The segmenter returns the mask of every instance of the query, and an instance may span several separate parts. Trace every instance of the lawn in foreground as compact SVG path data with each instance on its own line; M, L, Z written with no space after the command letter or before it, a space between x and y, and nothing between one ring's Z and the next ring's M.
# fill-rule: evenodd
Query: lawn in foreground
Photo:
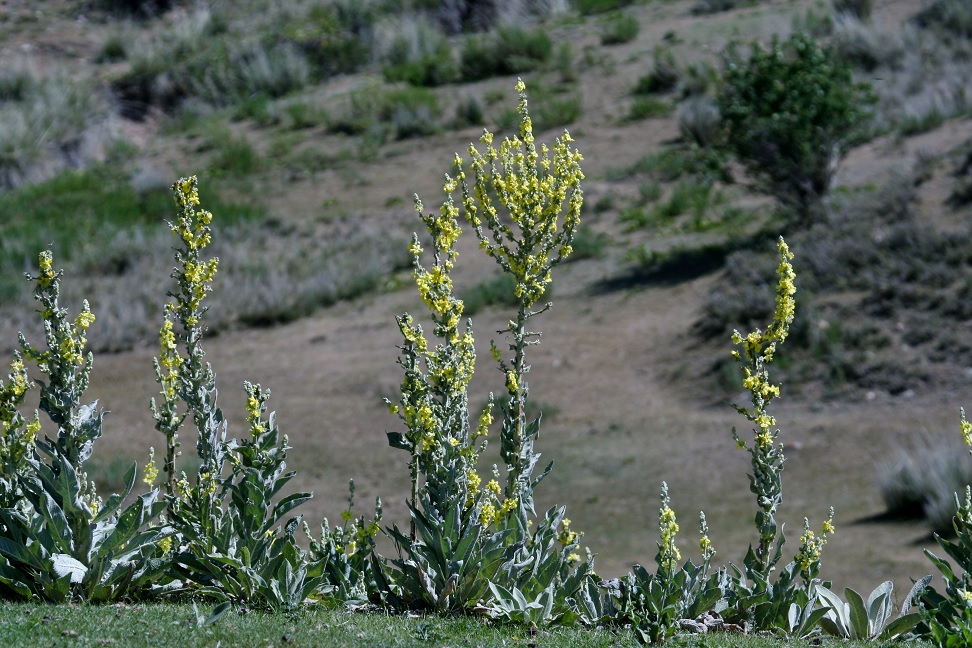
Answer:
M210 619L213 605L171 604L120 604L107 606L22 604L1 603L0 608L0 644L7 646L68 646L89 645L210 647L215 646L325 646L332 647L383 646L406 647L433 646L566 646L583 648L636 645L633 634L628 630L586 629L580 626L542 630L532 633L526 627L495 624L483 619L458 617L388 615L380 612L360 613L309 605L297 614L271 614L253 611L244 614L232 609L214 620ZM725 634L721 635L681 635L665 644L671 646L709 648L761 648L773 646L841 646L850 648L864 643L828 639L805 641ZM920 641L915 646L931 645Z

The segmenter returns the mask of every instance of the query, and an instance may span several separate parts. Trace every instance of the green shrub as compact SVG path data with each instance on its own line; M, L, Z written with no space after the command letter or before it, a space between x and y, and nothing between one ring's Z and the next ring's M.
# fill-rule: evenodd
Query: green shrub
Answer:
M637 18L629 14L622 13L618 13L611 16L602 23L600 39L602 45L609 45L622 44L630 42L636 38L638 34L640 26Z
M573 50L569 41L563 41L558 45L554 54L554 66L559 74L561 83L576 83L580 77L573 56Z
M648 74L640 77L633 91L637 95L645 94L662 93L673 90L678 84L680 75L674 55L670 49L661 47L656 47L653 52L653 68Z
M706 61L696 61L688 65L681 76L681 87L679 93L682 98L688 98L713 94L719 83L719 73L713 65Z
M843 155L850 139L866 118L865 106L870 96L867 88L854 82L849 65L839 60L832 49L823 46L805 34L796 34L783 44L774 38L768 50L754 42L748 61L731 52L726 56L723 83L717 100L727 133L727 143L763 188L795 211L799 223L806 225L811 221L822 197L828 192L837 163Z
M502 305L503 306L512 306L516 304L515 289L515 283L511 277L504 273L493 278L479 282L471 288L463 292L463 301L465 306L464 313L471 317L487 307Z
M343 110L331 118L328 127L332 132L342 132L354 135L365 134L377 144L384 143L388 138L403 139L428 135L438 132L441 109L437 96L431 89L409 86L389 89L379 84L369 84L350 94Z
M175 0L97 0L95 6L118 14L136 16L142 18L150 18L165 12L172 8L175 4Z
M456 127L461 127L485 124L485 118L482 106L477 98L473 96L465 96L457 103L455 111L455 122Z
M568 92L564 93L553 93L547 94L537 93L538 97L536 107L536 127L538 131L561 127L572 124L580 118L583 111L582 100L578 92Z
M261 158L245 136L234 136L229 130L216 132L205 144L203 148L213 150L214 154L210 164L211 168L219 172L236 176L241 176L254 173L260 165Z
M714 149L724 144L721 116L718 108L713 99L706 97L692 97L679 104L677 112L678 127L682 138L690 144L703 148Z
M388 81L401 81L417 86L439 86L457 81L460 76L460 69L449 42L443 39L438 42L432 51L413 57L409 53L400 51L390 57L390 62L383 66L383 74Z
M41 77L28 70L9 66L0 73L0 148L0 190L10 189L31 181L46 180L55 172L77 167L90 161L86 145L101 143L108 132L105 128L110 110L100 94L86 82L74 79L65 71L53 70Z
M553 44L546 31L540 28L528 29L514 25L500 27L492 34L468 37L463 45L460 56L461 77L465 81L476 81L495 76L514 74L532 70L545 63L550 59L553 49Z
M368 3L340 1L328 4L313 4L307 13L280 27L277 32L283 40L295 44L308 58L320 77L327 77L338 74L354 72L370 61L370 50L367 43L371 24L374 18Z

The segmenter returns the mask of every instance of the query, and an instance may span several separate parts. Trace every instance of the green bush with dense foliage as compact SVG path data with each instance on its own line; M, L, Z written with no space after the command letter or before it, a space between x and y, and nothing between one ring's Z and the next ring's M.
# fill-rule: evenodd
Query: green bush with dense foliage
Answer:
M784 43L774 37L768 49L754 42L748 60L732 50L727 56L718 103L727 134L727 144L743 162L760 187L794 211L798 222L805 225L813 218L821 200L828 192L837 166L857 129L867 118L868 88L854 81L851 67L839 59L833 50L804 33L797 33Z

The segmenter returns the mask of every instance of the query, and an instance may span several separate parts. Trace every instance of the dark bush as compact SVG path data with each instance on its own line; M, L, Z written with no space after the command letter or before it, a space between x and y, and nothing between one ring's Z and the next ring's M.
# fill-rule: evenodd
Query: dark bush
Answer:
M867 117L865 108L871 95L868 88L854 82L850 65L840 60L833 51L806 34L798 33L782 44L775 36L768 50L754 41L749 59L745 60L732 50L725 56L725 68L718 104L727 132L727 143L745 165L762 189L795 211L799 224L806 226L829 189L833 175L850 139Z

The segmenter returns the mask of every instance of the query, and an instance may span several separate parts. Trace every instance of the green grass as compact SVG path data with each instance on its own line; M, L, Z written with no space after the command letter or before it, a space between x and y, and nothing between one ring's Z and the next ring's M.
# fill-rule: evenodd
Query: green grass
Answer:
M33 645L48 646L115 645L130 647L147 646L260 646L275 645L347 647L370 646L420 647L437 646L522 646L586 648L635 645L633 633L627 629L589 629L579 626L533 631L521 626L507 626L472 617L391 616L381 613L354 613L311 606L296 615L275 615L258 612L240 613L230 611L206 625L212 606L204 604L196 611L191 604L148 604L101 606L75 605L0 604L0 641L11 646ZM733 634L706 636L678 636L666 642L666 646L690 648L759 648L785 645L795 648L814 646L838 646L852 648L867 644L826 639L810 641L782 640ZM927 646L927 641L910 645Z

